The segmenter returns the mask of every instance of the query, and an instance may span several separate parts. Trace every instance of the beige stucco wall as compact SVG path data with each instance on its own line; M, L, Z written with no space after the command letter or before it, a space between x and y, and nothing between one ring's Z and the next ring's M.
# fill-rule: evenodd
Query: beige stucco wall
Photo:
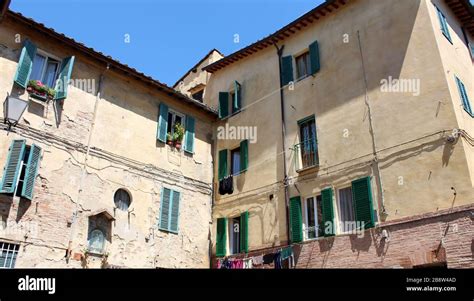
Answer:
M460 123L459 100L454 81L450 81L444 67L444 56L456 56L445 54L439 46L438 27L434 22L429 2L408 0L392 1L361 0L351 2L338 11L323 18L282 42L285 46L283 55L293 55L303 52L315 39L320 42L321 72L295 83L293 91L285 88L286 149L299 142L297 121L313 114L316 118L320 163L320 168L300 173L295 171L293 151L287 151L286 157L290 182L290 197L298 195L305 197L318 194L322 189L331 186L337 189L349 186L352 180L371 175L375 208L380 214L382 199L373 161L372 145L367 108L364 78L358 39L359 32L367 82L367 98L370 105L383 187L383 194L387 216L379 216L379 221L387 221L466 204L473 203L472 173L468 169L469 148L462 138L454 144L446 143L446 136L455 128L469 129L465 122ZM267 197L273 188L267 186L282 179L281 147L278 64L276 50L269 47L214 73L207 87L207 101L217 106L219 91L228 91L233 81L238 80L242 85L243 106L251 107L219 124L256 126L258 130L258 143L249 145L249 170L243 175L237 176L235 181L237 188L231 196L217 196L212 218L233 217L249 209L249 249L256 249L270 245L273 240L267 233L277 233L277 244L286 241L285 212L283 190L280 184L276 199L272 201ZM414 79L420 82L420 94L409 92L399 93L381 91L381 80L391 77L395 79ZM463 47L462 56L455 58L461 73L472 67ZM219 149L235 147L239 141L216 140L216 159ZM270 209L272 218L251 212L268 212ZM473 78L465 73L466 82ZM337 214L336 197L333 204ZM454 201L453 186L457 193ZM216 230L214 222L213 239Z
M0 166L4 165L11 140L23 138L42 147L43 155L35 187L35 196L32 202L4 195L0 195L1 215L7 227L0 235L0 240L10 240L21 243L22 247L17 260L17 267L81 267L81 262L75 257L87 247L88 215L103 209L108 210L115 218L112 224L112 235L105 249L109 252L108 263L115 266L180 268L187 267L205 268L209 266L208 250L209 242L208 234L211 215L212 158L211 153L212 117L184 103L111 69L105 73L104 86L94 117L96 99L95 92L91 93L69 86L68 96L59 114L55 113L52 103L44 109L41 105L31 103L15 133L8 133L4 129L0 139ZM74 51L5 19L0 30L0 68L2 72L0 84L0 94L15 92L13 81L22 44L15 43L14 35L19 32L22 38L30 38L39 48L59 57L77 56L71 79L94 79L97 86L100 75L106 68ZM161 101L177 111L191 115L196 119L195 153L191 155L178 151L156 140L158 106ZM159 215L161 190L165 186L181 193L178 235L158 230L157 223ZM113 195L118 188L123 188L130 192L132 200L128 213L114 208ZM26 237L27 230L9 231L23 223L35 225ZM84 166L85 152L90 137L91 150L85 171ZM100 258L89 257L89 267L100 267ZM70 260L66 262L65 253L71 239L72 251ZM77 209L78 215L77 224L72 216ZM21 94L21 98L27 98L27 94ZM60 115L60 123L55 123Z

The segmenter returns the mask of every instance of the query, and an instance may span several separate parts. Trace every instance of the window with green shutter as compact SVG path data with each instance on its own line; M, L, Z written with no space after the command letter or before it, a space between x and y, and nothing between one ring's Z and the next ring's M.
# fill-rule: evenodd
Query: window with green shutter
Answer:
M438 17L440 25L440 28L443 34L448 40L448 41L452 43L452 40L450 35L449 30L448 24L445 16L437 6L436 8Z
M455 79L458 89L464 110L468 113L473 117L474 117L474 113L473 113L469 98L465 87L462 81L456 76L455 75Z
M221 180L228 175L228 171L227 162L228 161L227 156L228 150L226 149L224 149L219 151L218 160L218 179Z
M235 113L241 110L241 85L238 81L234 81L233 101L233 108L232 113Z
M293 57L291 56L286 56L281 58L281 82L282 86L284 86L293 81Z
M168 107L165 103L160 103L159 108L158 116L157 133L157 140L158 140L165 143L166 141L166 137L168 125Z
M242 140L240 144L240 172L243 172L247 170L248 166L248 144L249 146L248 140Z
M355 216L357 223L363 223L365 229L373 228L375 225L374 212L372 198L371 186L370 177L359 179L352 182L352 194Z
M302 217L301 198L298 196L290 198L289 210L290 210L291 243L298 243L302 241L303 240L302 221Z
M219 218L217 219L216 240L216 256L218 257L222 257L226 256L227 235L227 219L225 218Z
M3 175L0 188L2 193L14 193L20 173L22 166L23 159L26 146L25 140L13 140L11 144L9 149L6 163L3 170Z
M219 118L224 119L222 118L226 118L229 114L229 93L227 92L219 92Z
M69 82L71 78L73 68L74 64L75 58L76 57L72 56L62 60L60 70L59 76L57 81L55 89L56 91L54 99L57 100L61 100L66 98L67 96Z
M33 199L34 188L35 184L36 177L38 173L39 166L41 155L41 149L38 145L33 144L30 149L26 169L22 185L22 189L21 196L31 200Z
M30 40L26 40L22 49L15 76L13 81L20 86L26 88L28 83L33 66L33 61L36 54L37 48Z
M246 212L242 213L240 219L240 252L243 253L248 253L249 249L248 240L248 220L249 214L247 210Z
M187 114L185 121L185 138L183 150L187 152L192 154L194 151L195 130L195 119Z
M320 58L318 41L316 41L309 45L310 65L310 73L313 75L320 71Z
M161 205L160 214L159 229L162 230L175 233L178 233L179 214L180 196L180 192L172 190L167 188L163 188L161 195Z
M333 189L332 188L328 188L321 191L322 210L323 220L323 227L324 236L334 236L335 234L335 227L336 227L334 219L333 193Z

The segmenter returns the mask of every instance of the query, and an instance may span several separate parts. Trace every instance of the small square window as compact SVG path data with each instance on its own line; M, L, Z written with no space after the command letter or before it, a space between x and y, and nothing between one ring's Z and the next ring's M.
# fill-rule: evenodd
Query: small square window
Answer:
M32 72L31 70L30 80L36 80L40 81L45 85L51 88L55 88L56 81L58 74L60 62L46 55L39 54L37 53L33 59Z
M184 115L181 114L177 112L170 110L169 109L168 116L167 129L167 133L171 133L172 136L174 133L174 129L176 124L180 124L184 126L185 119Z
M309 75L310 71L310 61L309 52L305 52L295 58L296 63L297 79L301 79Z
M10 269L15 267L17 255L19 250L19 245L17 244L13 244L4 242L0 242L0 269Z
M203 97L204 89L200 90L192 94L192 98L201 102L203 102Z

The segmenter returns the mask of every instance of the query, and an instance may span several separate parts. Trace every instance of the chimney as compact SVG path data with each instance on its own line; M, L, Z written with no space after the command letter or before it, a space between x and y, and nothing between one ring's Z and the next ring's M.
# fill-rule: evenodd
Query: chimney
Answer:
M0 0L0 22L2 21L4 17L8 10L11 0Z

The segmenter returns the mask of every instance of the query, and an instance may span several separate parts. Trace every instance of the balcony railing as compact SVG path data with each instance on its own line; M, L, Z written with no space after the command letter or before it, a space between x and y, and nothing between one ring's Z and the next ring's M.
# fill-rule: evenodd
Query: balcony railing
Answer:
M297 144L293 146L295 162L295 167L296 171L297 171L320 165L319 164L318 146L316 139L309 139Z

